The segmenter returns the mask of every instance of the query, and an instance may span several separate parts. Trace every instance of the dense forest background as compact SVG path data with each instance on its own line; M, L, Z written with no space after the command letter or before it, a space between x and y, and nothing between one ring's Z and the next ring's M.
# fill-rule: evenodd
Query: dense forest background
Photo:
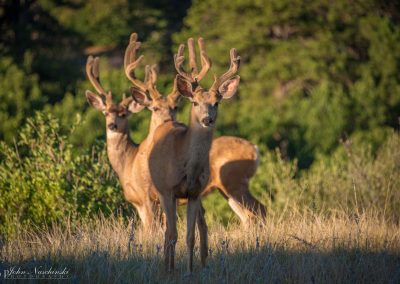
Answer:
M229 48L236 47L243 61L239 73L242 77L238 95L220 107L216 135L236 135L248 139L260 147L263 159L257 174L252 183L252 190L268 207L271 213L292 208L331 212L339 208L362 210L366 208L384 209L384 214L398 220L400 201L400 146L398 133L400 109L400 3L395 1L361 0L314 0L239 0L235 1L121 0L111 1L83 0L5 0L0 5L0 231L9 232L16 223L48 224L69 214L74 219L89 217L101 211L105 214L119 213L128 216L134 211L123 199L118 182L109 166L105 150L105 128L103 115L87 105L84 92L92 88L85 76L84 67L88 55L101 55L101 76L103 85L117 97L128 91L130 85L122 70L123 53L131 32L137 32L142 43L141 53L145 55L145 64L158 63L159 72L158 89L163 93L169 93L175 73L172 57L178 46L190 37L204 37L209 55L213 62L213 73L222 73L229 65ZM131 136L138 144L147 134L150 112L143 111L130 117ZM232 214L221 197L214 193L205 203L223 221L232 218ZM178 119L186 123L188 104L183 104ZM207 86L213 78L210 73L205 80Z

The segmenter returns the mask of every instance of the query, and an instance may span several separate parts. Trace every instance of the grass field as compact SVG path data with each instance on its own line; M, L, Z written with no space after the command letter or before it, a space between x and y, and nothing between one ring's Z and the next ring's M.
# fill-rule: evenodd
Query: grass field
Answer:
M209 226L209 257L207 267L201 269L197 247L194 273L188 277L185 272L185 227L183 219L179 223L179 238L177 246L176 271L171 275L165 274L162 258L163 233L160 227L149 234L145 234L134 226L118 217L106 218L99 216L95 221L82 223L75 228L56 226L41 231L30 228L20 229L14 237L2 242L0 253L2 263L0 272L13 268L33 272L35 268L59 270L66 268L68 280L57 280L61 283L149 283L157 282L238 283L400 283L400 229L398 224L389 223L373 214L365 214L350 217L339 214L334 217L326 217L309 214L292 213L285 217L270 217L265 224L253 224L246 229L234 223L224 227L216 223ZM17 280L5 280L6 284ZM47 282L55 283L54 279Z

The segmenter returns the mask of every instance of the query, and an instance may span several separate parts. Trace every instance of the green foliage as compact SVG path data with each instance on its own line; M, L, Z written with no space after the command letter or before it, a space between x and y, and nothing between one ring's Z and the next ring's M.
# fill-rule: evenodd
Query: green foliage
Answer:
M108 162L105 148L103 144L97 144L88 151L77 151L67 139L69 132L63 132L57 120L48 115L37 113L33 119L28 119L26 124L22 129L15 144L9 145L4 142L0 142L0 233L9 233L16 224L32 224L41 225L64 219L69 215L73 220L77 218L87 218L101 211L107 215L118 210L132 210L124 201L118 182ZM70 131L72 132L79 125L74 125Z
M274 152L266 151L263 156L261 164L255 177L252 181L252 188L256 194L267 206L271 213L281 213L286 210L314 211L323 214L337 211L348 212L348 214L365 212L369 210L380 213L387 218L396 220L400 218L398 209L400 205L400 182L398 178L400 174L400 134L389 130L385 132L386 141L382 143L377 151L373 151L370 144L356 138L347 141L332 155L328 158L320 157L309 170L298 173L296 161L284 161L278 149Z
M89 42L104 45L115 45L126 41L126 36L132 32L132 27L139 31L150 33L151 30L157 30L161 28L165 28L166 22L162 17L162 11L153 8L149 5L146 5L145 1L131 1L127 0L107 1L98 1L94 0L86 1L81 1L76 5L60 4L53 1L43 0L40 2L43 8L49 12L54 17L64 26L71 29L79 34L85 35L85 37Z
M38 76L30 72L31 58L30 54L27 53L22 67L18 67L10 57L4 57L0 59L0 134L0 139L11 142L16 130L20 127L26 117L32 114L32 109L43 104L45 99L42 95L39 87Z
M397 127L397 118L400 108L400 81L399 77L400 47L400 28L389 8L374 0L362 1L313 1L293 0L259 1L252 0L230 1L194 1L184 22L185 28L173 37L176 44L183 42L190 36L203 36L208 44L208 52L213 61L216 73L222 73L228 66L228 50L235 46L242 58L240 95L238 100L221 110L218 126L221 133L237 133L259 143L266 144L271 148L279 146L283 154L298 159L300 168L308 167L316 155L322 153L331 153L338 145L340 138L357 130L372 130L386 125Z

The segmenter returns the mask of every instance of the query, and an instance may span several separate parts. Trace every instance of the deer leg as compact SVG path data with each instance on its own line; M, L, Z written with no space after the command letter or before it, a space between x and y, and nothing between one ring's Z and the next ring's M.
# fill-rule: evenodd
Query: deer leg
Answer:
M145 231L148 231L152 226L154 216L151 204L150 204L147 202L146 202L141 205L136 207L138 211L139 216L142 222L143 227Z
M228 198L228 203L232 210L237 214L240 219L242 224L246 226L247 225L248 225L250 217L249 214L250 212L243 207L242 204L233 198L231 197Z
M164 197L166 196L160 196L160 200L166 216L166 225L165 236L164 249L165 263L166 271L171 272L174 270L174 263L175 247L178 235L176 225L176 202L173 196Z
M200 253L202 266L204 267L206 263L206 259L208 255L208 228L205 219L205 211L200 200L200 208L198 216L197 223L199 231L200 239Z
M257 216L262 218L264 221L265 217L266 219L267 211L264 205L260 203L257 199L254 198L248 190L248 186L245 191L241 192L243 193L242 195L237 197L237 200L248 210L252 213L250 216L253 217Z
M161 225L161 227L164 231L166 228L166 216L162 209L162 207L160 203L154 203L155 213L157 225Z
M195 239L195 230L196 218L199 213L200 198L194 198L196 199L189 198L187 208L187 232L186 241L188 249L189 255L188 261L187 265L188 273L191 273L193 270L193 258Z
M222 189L223 194L227 196L229 205L234 212L239 216L243 225L247 225L251 218L258 216L265 220L267 213L266 208L258 201L253 197L249 191L248 184L239 184L235 185L231 184Z
M267 210L264 205L261 204L258 200L254 198L248 190L239 192L233 196L229 196L229 204L234 211L238 214L242 215L241 219L246 218L246 222L243 222L244 224L250 220L256 217L260 217L264 220L267 215ZM238 206L241 208L236 208L236 212L233 208Z

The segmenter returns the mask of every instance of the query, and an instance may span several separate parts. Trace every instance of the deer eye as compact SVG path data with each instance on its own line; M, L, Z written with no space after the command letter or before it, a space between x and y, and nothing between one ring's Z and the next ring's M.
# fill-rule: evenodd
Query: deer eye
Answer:
M125 118L127 116L125 115L127 114L123 113L118 116L121 118Z
M155 107L154 106L153 111L159 111L161 109L157 107Z
M195 106L195 107L199 105L197 102L193 102L193 106Z

